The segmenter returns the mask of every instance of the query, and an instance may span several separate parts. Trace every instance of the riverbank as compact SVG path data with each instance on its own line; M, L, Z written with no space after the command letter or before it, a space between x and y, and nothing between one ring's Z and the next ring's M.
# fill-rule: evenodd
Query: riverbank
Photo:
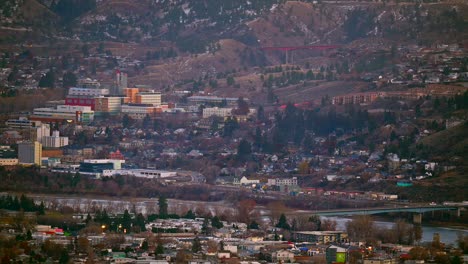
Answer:
M468 223L450 222L432 221L428 222L423 223L423 225L431 227L436 227L447 228L451 229L464 230L468 231Z

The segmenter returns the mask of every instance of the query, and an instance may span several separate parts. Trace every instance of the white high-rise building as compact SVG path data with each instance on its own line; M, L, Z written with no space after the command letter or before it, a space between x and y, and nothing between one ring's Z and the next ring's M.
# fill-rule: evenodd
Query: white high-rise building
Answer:
M128 88L128 79L127 73L124 73L119 70L117 70L116 73L116 82L117 94L122 94L124 88Z
M41 123L41 124L35 127L31 127L30 129L31 131L30 136L30 140L34 142L35 141L39 141L37 142L43 143L43 138L47 136L50 136L50 125L48 124Z
M69 145L68 144L68 137L60 137L59 131L53 131L53 132L52 136L48 136L43 138L43 147L58 148Z

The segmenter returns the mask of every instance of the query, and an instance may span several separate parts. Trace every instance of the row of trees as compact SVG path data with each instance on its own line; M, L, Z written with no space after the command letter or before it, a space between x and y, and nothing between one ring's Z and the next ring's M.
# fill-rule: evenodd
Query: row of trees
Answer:
M392 227L388 228L376 226L371 216L365 215L363 216L356 216L353 220L346 223L346 230L351 241L362 241L367 243L370 245L376 245L377 241L381 241L384 243L394 243L411 245L415 242L420 241L422 237L422 229L420 225L412 225L401 219L398 219Z
M56 79L54 70L50 69L45 75L43 75L39 81L38 86L44 88L55 88L56 84ZM77 77L73 72L65 72L62 79L63 80L62 84L63 88L67 88L72 87L77 85L78 78Z
M23 195L19 196L21 197L8 195L2 196L0 196L0 209L4 209L8 210L19 211L21 210L27 212L37 212L40 214L44 214L45 212L45 206L43 202L39 203L41 204L35 204L37 203L33 199L28 197L23 194Z

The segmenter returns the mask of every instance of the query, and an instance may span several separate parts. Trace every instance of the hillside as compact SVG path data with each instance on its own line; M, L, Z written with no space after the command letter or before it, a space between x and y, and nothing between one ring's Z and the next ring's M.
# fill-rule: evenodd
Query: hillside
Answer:
M216 0L195 1L181 0L144 0L140 1L122 0L58 0L4 0L0 12L3 16L0 20L0 44L22 44L31 48L42 47L40 53L56 52L54 48L48 51L43 47L62 46L65 51L83 44L96 49L101 43L110 54L141 61L142 68L133 73L128 68L130 84L146 84L158 89L174 89L204 90L223 95L241 95L255 97L262 101L266 101L268 89L272 89L281 102L317 99L325 95L333 95L369 89L370 84L359 81L359 75L350 75L352 82L342 83L346 78L334 79L338 67L351 68L360 63L366 64L375 59L377 53L389 53L393 45L401 43L431 45L449 41L463 43L468 37L467 27L468 5L462 2L443 2L418 4L407 2L398 4L388 3L339 1L316 3L311 1L255 0L222 1ZM293 82L288 82L276 76L274 82L266 83L264 79L276 74L267 73L263 68L278 65L300 69L281 73L285 75L291 74L301 76ZM322 45L335 44L337 49L325 51L306 49L292 51L287 54L283 51L264 51L261 47ZM328 81L305 81L304 76L308 70L324 73L326 68ZM171 56L154 56L162 50L171 51ZM235 84L227 84L227 77L235 79Z
M430 156L437 157L442 160L456 159L466 165L468 165L468 138L465 136L468 135L468 123L466 122L459 125L436 133L429 136L425 138L420 142L425 148L430 149Z

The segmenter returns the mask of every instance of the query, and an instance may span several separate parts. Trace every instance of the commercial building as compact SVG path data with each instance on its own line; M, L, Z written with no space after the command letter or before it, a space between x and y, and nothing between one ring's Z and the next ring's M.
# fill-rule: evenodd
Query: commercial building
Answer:
M94 110L95 106L95 97L106 96L108 96L110 93L108 89L90 88L74 87L69 89L68 97L64 100L66 105L77 106L87 106L91 107L91 110Z
M95 106L95 99L93 98L87 98L71 97L67 97L65 100L65 105L76 106L88 106L92 109L90 110L94 110Z
M68 137L60 137L59 131L54 131L52 134L52 136L44 136L42 142L44 147L57 148L58 148L69 145L68 144Z
M14 166L19 164L19 162L18 158L0 158L0 166Z
M203 118L207 118L212 116L216 116L224 118L231 116L232 116L232 108L226 108L213 107L209 108L204 108L203 111Z
M105 96L110 94L108 89L85 88L78 87L73 87L69 89L68 97L87 98L92 98L101 96Z
M122 163L125 163L125 160L121 160L101 159L87 159L82 162L80 162L79 171L81 174L90 175L94 176L98 178L105 174L109 174L108 171L118 170L122 169L121 168Z
M0 146L0 166L13 166L18 164L18 160L16 151L9 146Z
M18 143L18 159L20 164L30 164L41 165L42 151L42 145L40 142L34 141L36 142L22 142Z
M94 109L96 113L96 114L101 113L117 114L120 113L122 106L122 102L124 101L124 97L120 97L113 96L109 97L98 97L94 98Z
M124 88L123 90L123 94L126 98L126 102L125 100L124 103L136 103L136 97L139 92L139 89L137 88Z
M126 114L130 117L136 119L142 119L146 116L149 115L151 116L162 111L162 109L151 104L123 104L122 107L121 112L122 114Z
M10 119L5 122L5 125L11 128L18 129L25 129L37 126L41 124L41 122L39 121L35 121L29 120L25 117L20 117L17 119Z
M94 121L94 111L92 111L90 106L79 106L63 105L59 105L55 108L35 108L33 111L33 115L29 116L31 120L35 120L47 122L64 122L87 123Z
M239 99L239 98L220 97L214 96L192 96L187 98L189 104L195 105L210 104L214 105L219 104L225 104L231 106L236 106ZM244 102L249 100L244 98Z
M130 169L128 170L116 170L111 172L112 175L125 175L137 177L148 178L157 179L164 178L173 177L177 176L177 172L165 171L160 170L144 169Z
M136 94L136 103L139 104L151 104L155 106L160 106L162 103L162 98L161 93L157 92L138 92L140 93Z

